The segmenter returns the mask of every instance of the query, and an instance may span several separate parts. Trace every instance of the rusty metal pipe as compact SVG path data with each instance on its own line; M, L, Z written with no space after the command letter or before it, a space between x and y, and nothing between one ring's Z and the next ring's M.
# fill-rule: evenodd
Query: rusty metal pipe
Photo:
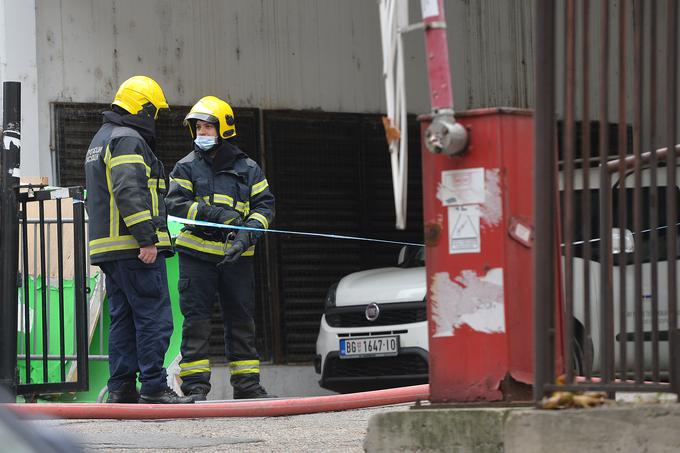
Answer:
M556 204L555 95L554 91L555 77L555 57L554 53L555 37L555 3L551 1L537 1L535 5L535 20L534 27L536 31L535 50L536 54L535 67L535 88L536 110L534 133L534 210L537 214L535 220L535 240L533 252L534 276L534 401L538 406L544 394L544 386L552 382L555 376L554 361L555 344L554 331L555 320L556 268L556 224L553 215L540 215L540 213L555 213Z
M565 303L564 308L566 321L564 325L563 336L564 357L566 362L566 382L572 382L574 378L574 369L570 365L574 354L572 340L574 336L573 314L574 282L573 270L574 260L574 185L575 125L575 87L576 83L575 56L576 39L575 26L575 0L566 0L566 43L566 76L565 99L566 112L564 134L563 138L564 150L563 158L564 162L564 199L562 216L565 246L564 251L565 256L564 285Z
M625 159L628 154L628 144L626 110L626 45L627 39L626 0L619 2L618 64L619 77L618 96L618 155L620 160ZM627 304L626 265L619 267L619 330L624 337L627 333L626 318ZM627 343L622 341L619 345L619 352L621 368L619 372L622 379L627 379ZM625 169L619 167L619 179L618 196L619 200L626 200L626 190ZM618 222L620 228L624 228L627 223L627 203L619 203ZM625 235L621 234L619 240L619 250L625 250Z

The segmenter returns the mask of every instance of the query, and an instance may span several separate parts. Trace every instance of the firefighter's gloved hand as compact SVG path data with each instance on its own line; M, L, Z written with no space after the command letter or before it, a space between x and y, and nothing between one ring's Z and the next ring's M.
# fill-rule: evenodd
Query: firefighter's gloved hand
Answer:
M225 252L225 256L223 260L220 264L231 263L235 262L247 248L245 246L242 241L234 241L229 249Z
M226 250L224 259L219 264L220 266L227 263L232 263L238 260L239 257L250 247L252 242L250 236L249 232L246 230L239 230L239 231L231 245L231 247Z

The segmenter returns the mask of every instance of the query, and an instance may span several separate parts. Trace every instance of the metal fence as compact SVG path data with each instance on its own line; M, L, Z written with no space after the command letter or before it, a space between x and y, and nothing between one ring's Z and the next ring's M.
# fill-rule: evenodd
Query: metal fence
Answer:
M16 394L31 395L69 391L88 390L88 324L87 294L89 269L85 244L85 213L82 188L47 190L29 186L23 188L17 197L20 208L19 280L17 284L19 296L18 349L19 382ZM46 208L54 212L54 218L46 218ZM70 213L64 216L64 209Z
M536 49L535 200L536 225L535 262L535 401L554 390L651 391L678 391L680 339L677 326L678 230L678 189L677 46L678 5L675 0L568 0L536 2ZM564 373L564 385L556 385L556 378Z

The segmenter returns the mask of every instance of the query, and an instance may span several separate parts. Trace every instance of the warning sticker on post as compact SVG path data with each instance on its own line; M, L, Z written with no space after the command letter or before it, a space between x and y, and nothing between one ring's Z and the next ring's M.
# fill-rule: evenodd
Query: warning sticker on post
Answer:
M449 242L449 254L481 253L480 226L480 213L478 205L469 205L467 206L454 206L448 208Z
M466 169L443 171L441 182L438 188L437 196L444 206L456 206L472 204L484 204L485 200L485 175L484 168L472 168Z

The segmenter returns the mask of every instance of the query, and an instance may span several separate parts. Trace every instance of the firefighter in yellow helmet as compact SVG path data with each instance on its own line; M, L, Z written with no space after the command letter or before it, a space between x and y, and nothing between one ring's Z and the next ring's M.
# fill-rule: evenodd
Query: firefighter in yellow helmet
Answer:
M180 306L184 317L180 369L183 392L196 401L205 400L210 389L211 370L208 352L214 296L218 292L224 325L226 353L230 366L234 399L271 397L260 384L260 364L256 347L256 336L254 318L254 261L255 245L262 232L239 229L236 234L226 234L233 230L186 225L177 238L175 244L179 257L180 276L179 281ZM233 110L228 103L213 96L206 96L197 102L186 117L185 123L194 139L193 150L177 163L170 175L169 191L166 200L169 214L193 220L263 229L267 229L274 219L274 198L264 174L257 164L232 143L232 139L237 135Z
M163 364L173 327L165 264L165 257L173 253L167 229L164 196L166 189L164 167L155 154L155 123L159 110L169 108L162 89L153 79L145 76L134 76L124 82L116 93L111 110L103 113L103 124L92 140L86 155L85 164L90 257L92 264L98 265L104 273L110 313L108 403L191 403L191 399L179 396L168 388ZM137 373L141 383L141 396L136 390Z

